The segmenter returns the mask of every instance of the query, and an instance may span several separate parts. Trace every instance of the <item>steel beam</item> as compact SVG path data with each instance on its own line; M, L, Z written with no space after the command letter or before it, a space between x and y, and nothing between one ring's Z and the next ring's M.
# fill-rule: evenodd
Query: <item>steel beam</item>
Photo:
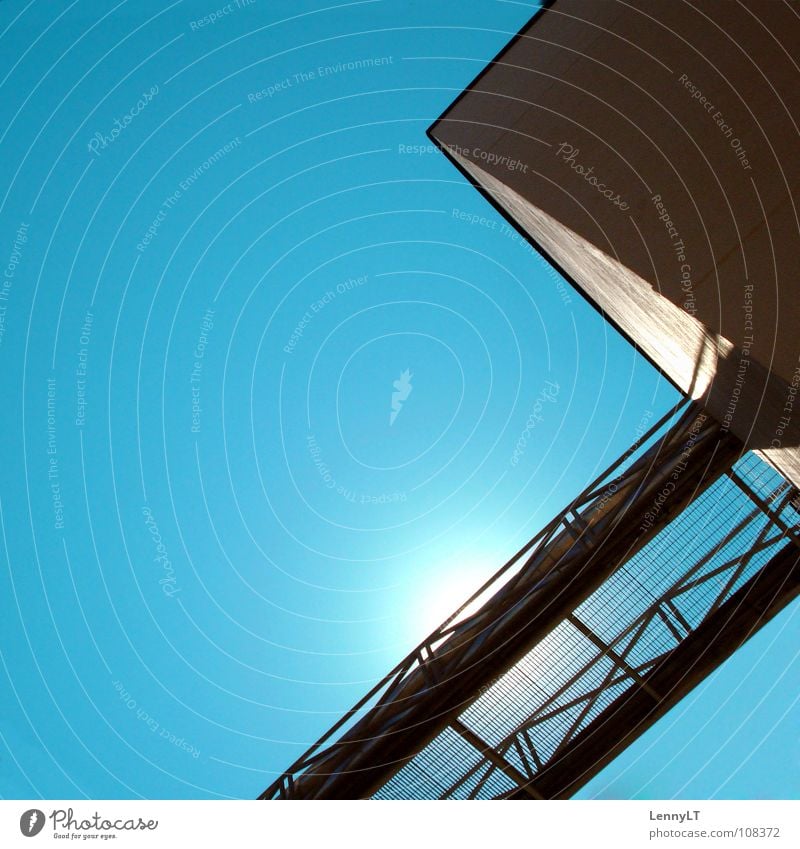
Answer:
M582 731L578 734L532 779L502 798L530 798L531 788L540 798L565 799L570 797L685 696L769 620L800 594L800 552L791 543L782 549L750 579L643 677L648 685L664 695L657 704L643 688L631 688L617 698Z
M335 741L329 732L259 798L368 798L469 705L490 682L509 668L589 596L609 575L644 546L657 531L735 462L743 445L697 405L684 403L685 409L677 424L612 480L620 459L521 550L517 563L513 559L497 573L497 590L475 613L466 616L454 615L435 631L333 728L338 729L371 699L375 704ZM641 441L646 444L663 422L659 422ZM654 697L644 693L652 708Z

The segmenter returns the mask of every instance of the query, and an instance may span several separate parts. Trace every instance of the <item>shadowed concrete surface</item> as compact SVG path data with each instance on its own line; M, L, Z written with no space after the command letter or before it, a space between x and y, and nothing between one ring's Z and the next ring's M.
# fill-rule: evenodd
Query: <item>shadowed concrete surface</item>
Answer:
M800 226L795 195L799 182L800 73L793 46L800 42L798 8L778 2L732 3L708 0L675 3L557 0L544 9L431 128L431 135L470 177L680 389L700 401L725 426L795 483L800 482L800 429L794 403L800 380L800 321L796 279Z

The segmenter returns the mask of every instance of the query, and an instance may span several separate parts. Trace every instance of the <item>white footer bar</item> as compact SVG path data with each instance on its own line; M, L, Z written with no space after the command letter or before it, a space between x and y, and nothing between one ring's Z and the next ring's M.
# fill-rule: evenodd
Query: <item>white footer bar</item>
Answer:
M619 801L512 802L492 805L470 802L267 802L245 801L22 801L0 801L0 847L78 844L149 847L193 847L220 846L226 849L279 846L317 847L334 845L355 849L424 849L442 844L467 849L524 846L585 846L594 849L640 849L644 847L738 847L769 846L781 849L800 845L800 803L783 801L703 801L683 802Z

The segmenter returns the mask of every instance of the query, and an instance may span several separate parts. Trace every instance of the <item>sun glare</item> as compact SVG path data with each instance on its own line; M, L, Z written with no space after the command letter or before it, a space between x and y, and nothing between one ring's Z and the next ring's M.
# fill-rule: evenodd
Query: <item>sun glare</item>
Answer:
M465 559L442 565L441 569L432 570L430 577L423 587L413 620L413 626L416 630L419 639L430 633L459 608L496 570L497 566L486 561L482 561ZM472 612L480 606L480 601L473 603L465 613Z

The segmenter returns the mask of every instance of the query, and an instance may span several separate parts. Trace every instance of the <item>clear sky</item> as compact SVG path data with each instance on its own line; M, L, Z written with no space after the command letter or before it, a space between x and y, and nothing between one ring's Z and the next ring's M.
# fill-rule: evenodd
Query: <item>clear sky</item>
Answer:
M17 798L254 797L428 631L678 399L676 392L514 233L428 142L424 131L533 13L534 5L496 0L421 2L139 2L8 0L0 5L0 261L0 382L4 404L0 497L0 796ZM580 794L610 797L797 796L797 607L787 611Z

